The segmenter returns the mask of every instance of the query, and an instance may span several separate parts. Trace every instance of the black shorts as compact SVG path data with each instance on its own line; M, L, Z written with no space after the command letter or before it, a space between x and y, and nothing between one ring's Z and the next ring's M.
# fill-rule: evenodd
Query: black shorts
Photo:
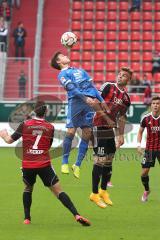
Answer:
M116 151L115 137L113 129L108 129L104 127L94 127L93 129L93 133L94 137L93 144L94 148L93 148L95 155L102 157L105 156L110 155L114 155Z
M160 164L160 151L156 151L146 150L145 151L141 164L143 169L144 168L148 168L156 166L155 165L156 157L158 161Z
M24 183L28 185L33 186L35 184L37 175L40 177L44 185L48 187L52 186L58 182L59 180L52 166L46 166L48 167L40 168L36 168L32 169L26 168L22 168L22 174Z

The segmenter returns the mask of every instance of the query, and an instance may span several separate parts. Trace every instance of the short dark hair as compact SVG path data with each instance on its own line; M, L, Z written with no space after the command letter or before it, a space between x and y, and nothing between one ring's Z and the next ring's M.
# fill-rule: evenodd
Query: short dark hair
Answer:
M130 75L130 80L132 78L133 70L131 68L127 67L121 67L120 71L125 71L129 73Z
M61 69L58 63L57 64L58 56L61 54L63 54L59 51L55 53L51 60L51 67L52 67L58 70L62 70Z
M46 103L42 101L38 101L37 103L36 101L34 108L34 112L35 112L37 117L44 117L45 113L46 113L47 107L45 104Z
M156 100L160 100L160 96L153 96L151 102L152 104L152 101Z

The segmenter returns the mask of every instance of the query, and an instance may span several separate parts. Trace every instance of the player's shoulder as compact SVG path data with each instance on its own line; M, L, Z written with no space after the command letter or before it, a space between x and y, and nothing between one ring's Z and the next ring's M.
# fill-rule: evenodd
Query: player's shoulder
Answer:
M141 122L150 117L151 116L152 116L151 112L144 114L141 119Z
M105 89L111 87L109 86L114 86L115 84L116 83L106 82L101 86L100 90L101 92Z

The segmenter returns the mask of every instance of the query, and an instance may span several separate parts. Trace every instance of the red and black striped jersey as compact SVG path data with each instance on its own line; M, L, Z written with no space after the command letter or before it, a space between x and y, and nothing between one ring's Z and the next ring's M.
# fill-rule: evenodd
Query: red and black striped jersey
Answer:
M23 156L22 163L22 167L25 168L39 168L49 166L51 163L49 152L53 139L54 132L54 128L53 125L43 119L38 118L34 118L36 119L27 120L20 124L16 131L11 136L13 140L16 140L22 137Z
M148 113L150 114L146 114L141 121L140 125L141 125L142 128L146 128L147 130L147 135L146 146L146 150L156 150L160 151L160 117L159 115L156 119L152 114L153 113Z
M103 85L102 86L100 90L101 90L101 95L105 101L110 110L110 113L106 113L111 120L115 122L115 126L119 116L126 115L127 110L131 104L130 99L126 91L118 88L117 84L108 82ZM101 117L99 113L96 113L94 119L94 125L97 126L105 126L107 127L106 121Z

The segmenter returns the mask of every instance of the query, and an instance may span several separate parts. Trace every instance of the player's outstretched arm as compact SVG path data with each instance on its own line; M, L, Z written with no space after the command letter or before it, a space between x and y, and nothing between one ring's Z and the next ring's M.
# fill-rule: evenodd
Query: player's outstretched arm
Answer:
M12 135L9 135L6 129L4 129L0 131L0 136L6 143L10 144L14 142L14 141L11 136Z

